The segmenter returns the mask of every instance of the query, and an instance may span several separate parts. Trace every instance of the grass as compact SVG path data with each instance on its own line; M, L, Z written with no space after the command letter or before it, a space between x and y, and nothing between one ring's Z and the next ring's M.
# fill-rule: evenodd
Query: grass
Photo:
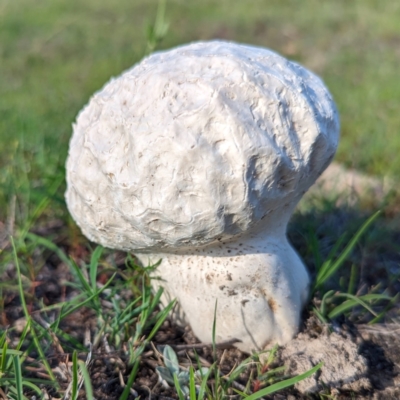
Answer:
M124 370L119 372L120 382L123 389L118 398L127 399L130 394L137 395L133 387L141 363L144 359L157 358L159 354L152 343L159 329L165 320L174 303L160 311L156 308L162 291L152 294L148 276L149 268L142 268L133 263L129 256L126 261L126 268L117 280L116 275L121 267L109 266L104 270L104 261L100 261L103 249L99 247L92 252L90 262L78 269L74 262L62 256L68 263L73 280L69 285L74 289L70 299L45 306L40 298L29 299L23 284L23 275L20 269L20 260L13 240L11 238L22 312L25 323L23 332L16 332L14 328L2 331L0 343L0 394L7 398L24 399L34 392L42 397L47 393L59 398L61 393L65 399L76 399L83 386L87 396L94 392L91 381L94 357L99 357L102 351L108 359L119 358ZM286 378L282 373L284 368L268 369L273 364L276 347L272 349L266 362L261 362L256 354L244 360L228 374L221 372L215 342L210 349L214 362L205 367L206 361L194 354L188 370L181 370L176 353L170 346L164 346L163 355L165 366L156 367L158 373L171 387L175 387L180 398L187 395L192 399L223 399L237 391L241 397L255 399L293 385L316 371L320 364L303 376ZM81 312L83 308L89 309L93 315L91 319L96 322L96 327L89 334L89 338L82 340L67 332L67 318ZM261 391L257 395L250 390L250 379L245 387L237 382L244 371L250 369L256 371L257 388ZM142 284L141 296L133 299L131 285L140 286L139 280ZM100 285L98 279L105 270L110 277L105 284ZM17 337L15 349L9 347L8 343L13 343ZM67 379L62 379L61 369ZM28 311L29 306L33 306L33 311ZM101 263L103 270L98 269Z
M236 395L240 398L256 399L295 383L306 376L288 377L275 360L275 349L270 349L266 361L255 354L239 360L231 371L225 370L224 351L215 343L198 352L165 346L168 329L167 314L172 305L162 311L157 307L162 292L152 293L149 276L151 269L138 266L132 256L91 247L68 216L63 195L65 189L64 168L72 122L89 97L109 79L132 65L152 50L166 48L192 41L219 38L269 47L292 59L300 62L322 76L337 102L342 122L342 135L337 161L370 174L397 178L400 173L400 118L399 114L400 84L398 78L400 31L397 15L400 5L392 1L357 0L349 1L286 0L252 1L179 1L119 0L118 5L102 0L58 0L37 2L0 0L0 248L0 398L25 399L31 396L76 399L84 393L90 400L105 381L113 380L111 393L121 399L147 396L147 390L140 385L146 366L153 371L173 370L164 392L179 397L221 399ZM382 214L371 217L370 199L362 198L350 207L322 199L302 205L292 221L289 235L316 279L310 309L328 326L343 323L373 323L398 319L399 265L399 219L393 199L387 199ZM171 365L165 355L167 351L178 355Z

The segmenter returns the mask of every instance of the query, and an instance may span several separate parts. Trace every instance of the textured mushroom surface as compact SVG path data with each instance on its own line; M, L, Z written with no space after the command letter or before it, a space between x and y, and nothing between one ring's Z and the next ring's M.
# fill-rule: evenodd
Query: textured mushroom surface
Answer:
M217 41L194 44L155 54L109 82L90 101L77 118L67 161L67 205L73 217L88 238L107 247L133 251L144 265L164 259L153 275L160 277L153 285L164 287L162 302L165 306L172 299L179 300L173 316L183 324L189 323L200 340L211 343L215 306L218 302L216 338L220 341L236 338L240 349L249 352L276 343L284 344L297 333L302 308L308 296L309 278L306 269L286 238L287 223L297 202L331 161L338 143L339 122L335 106L329 93L319 78L303 68L266 49Z
M216 41L183 46L167 52L156 53L108 83L90 101L76 119L67 165L67 201L70 212L88 238L108 247L149 252L165 249L204 245L219 239L226 240L249 230L273 211L298 200L330 162L336 150L338 138L338 117L330 95L319 79L305 69L266 49Z

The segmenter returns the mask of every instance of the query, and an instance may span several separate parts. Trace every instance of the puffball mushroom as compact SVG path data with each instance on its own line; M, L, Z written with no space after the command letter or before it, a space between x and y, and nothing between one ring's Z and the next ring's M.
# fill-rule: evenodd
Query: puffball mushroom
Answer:
M216 302L216 341L239 339L237 347L246 353L274 343L285 344L297 333L302 308L308 296L309 277L302 262L286 238L287 223L298 201L332 160L338 144L339 120L333 100L320 79L304 68L266 49L220 41L211 41L192 44L153 54L105 85L78 115L70 145L67 167L67 184L66 199L70 213L88 238L106 247L133 252L145 266L163 260L153 275L161 278L153 281L165 289L162 300L164 305L176 297L178 304L174 316L182 324L189 323L200 341L211 342Z

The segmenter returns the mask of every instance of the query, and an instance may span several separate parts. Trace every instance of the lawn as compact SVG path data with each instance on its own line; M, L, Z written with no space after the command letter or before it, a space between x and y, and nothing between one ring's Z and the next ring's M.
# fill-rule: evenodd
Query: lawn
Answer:
M138 349L149 352L150 338L140 342L139 334L148 334L157 319L164 317L151 298L147 273L122 253L94 252L95 246L83 238L67 212L64 199L65 183L65 162L73 123L78 112L104 83L139 61L154 47L159 50L198 40L223 39L267 47L305 66L321 76L335 99L341 118L341 140L335 161L381 180L386 176L396 185L400 175L400 83L398 76L400 63L400 3L389 0L250 0L167 0L166 7L167 34L159 42L152 40L149 32L155 21L158 2L151 0L120 0L116 2L101 0L0 0L0 322L0 334L25 315L19 294L25 292L28 313L67 300L65 322L57 319L48 321L55 333L50 336L36 318L31 323L45 354L53 337L58 336L72 358L73 350L87 351L68 330L66 322L74 307L86 301L95 312L90 318L98 319L103 312L110 316L108 338L119 352L131 334L140 345L121 357L125 365L124 380L133 374ZM290 226L289 236L315 277L343 232L349 233L336 252L343 250L350 236L377 207L383 207L383 215L371 225L344 262L344 267L325 288L315 292L314 309L323 321L340 304L339 297L322 297L332 289L356 296L381 295L391 299L399 290L400 256L399 208L395 197L379 198L362 197L349 203L328 196L303 205ZM118 315L123 310L104 311L95 298L106 294L97 292L95 274L104 285L118 266L121 270L104 301L112 302L111 295L123 290L122 302L142 295L138 304L152 304L151 315L142 315L143 308L130 310L128 321L143 321L142 331L125 327L125 334L120 337L115 333L120 327L110 314ZM362 311L343 313L338 323L367 323L379 316L379 321L397 322L397 312L373 301L373 314ZM51 379L56 363L46 366L37 347L28 346L21 340L21 351L27 349L41 360L40 368L46 379ZM245 390L245 382L266 375L254 367L235 389ZM88 289L74 264L88 265L87 279L93 281ZM213 365L215 355L211 349L204 351L203 358ZM169 336L167 322L155 342L163 344L162 334ZM0 399L5 376L0 357ZM19 336L12 330L8 342L11 348ZM53 292L44 284L54 272ZM61 282L65 279L74 280L74 285L66 289ZM282 380L271 374L269 384ZM9 233L15 237L15 255ZM245 359L232 357L232 365ZM22 272L16 275L17 259ZM151 355L146 368L154 361ZM76 330L85 335L82 326ZM18 371L16 363L10 370ZM5 343L0 337L0 347Z
M99 90L106 81L141 59L147 50L146 35L147 26L154 21L157 3L152 1L119 1L117 6L105 1L39 1L19 0L15 2L3 0L1 4L0 53L1 60L0 95L0 163L1 167L0 218L4 218L7 202L12 192L18 192L20 207L25 208L35 203L40 191L47 190L55 178L62 175L72 123L76 115L94 91ZM400 97L400 84L398 78L400 27L398 23L400 5L395 2L365 0L351 1L234 1L205 1L200 2L192 1L169 1L167 8L168 33L158 48L162 49L197 40L226 39L268 47L307 66L323 78L336 100L341 116L341 141L336 160L346 165L378 176L389 175L395 177L400 173L400 145L398 104Z

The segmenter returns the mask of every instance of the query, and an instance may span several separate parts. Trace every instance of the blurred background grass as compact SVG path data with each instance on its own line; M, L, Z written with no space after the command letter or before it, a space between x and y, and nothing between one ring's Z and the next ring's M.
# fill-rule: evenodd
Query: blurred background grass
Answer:
M157 0L121 0L114 2L103 0L0 0L0 221L4 220L10 207L17 207L17 224L40 208L45 197L63 205L64 166L72 122L92 93L100 88L111 77L119 74L143 57L146 51L146 29L156 18ZM392 0L200 0L168 0L165 17L169 23L169 32L157 49L162 49L197 40L224 39L268 47L306 66L321 76L333 94L341 115L341 142L336 160L346 165L374 175L399 177L400 172L400 3ZM52 207L50 213L66 213L63 207Z

